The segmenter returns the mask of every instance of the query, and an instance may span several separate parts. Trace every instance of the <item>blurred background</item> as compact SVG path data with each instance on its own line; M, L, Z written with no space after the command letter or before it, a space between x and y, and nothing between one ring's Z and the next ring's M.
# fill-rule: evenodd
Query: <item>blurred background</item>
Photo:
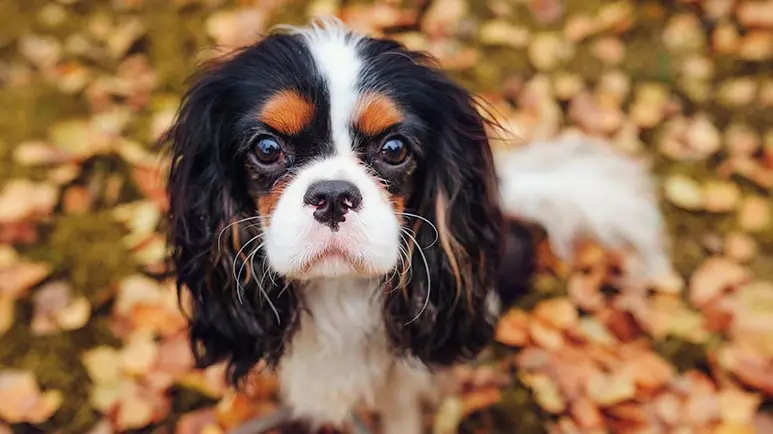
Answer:
M164 158L153 144L173 118L185 80L202 59L255 41L275 23L304 24L314 15L336 14L356 30L398 39L411 48L430 51L457 80L495 105L501 120L524 140L547 137L572 129L609 139L616 147L649 163L656 174L673 243L675 274L644 288L622 288L608 283L615 256L592 245L583 246L577 264L560 264L545 253L535 287L501 320L496 344L478 365L458 369L459 387L426 422L437 433L773 433L773 232L770 195L773 184L773 1L479 0L1 0L0 13L0 433L221 433L276 408L276 383L269 374L256 374L246 389L237 393L222 384L223 366L195 370L170 279L163 266Z

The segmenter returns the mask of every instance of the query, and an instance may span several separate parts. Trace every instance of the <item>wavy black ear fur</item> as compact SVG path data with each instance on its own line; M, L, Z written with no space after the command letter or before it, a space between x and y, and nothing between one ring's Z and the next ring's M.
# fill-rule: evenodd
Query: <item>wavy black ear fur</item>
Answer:
M434 133L424 146L426 154L417 169L416 184L406 209L433 222L436 228L422 221L410 222L406 225L416 232L417 245L410 243L405 247L412 253L409 278L387 296L385 303L387 330L393 345L399 350L407 350L428 365L445 365L472 358L491 342L495 319L486 306L487 295L495 288L500 257L502 218L499 206L495 171L485 128L486 122L478 112L476 102L467 91L431 67L424 81L429 86L422 102L414 102Z
M242 92L260 90L246 87L239 79L247 72L238 52L235 60L208 65L185 94L175 121L164 140L171 144L171 168L168 180L168 195L170 204L169 239L172 250L171 258L177 274L178 295L187 290L191 294L190 339L195 357L200 367L227 360L229 380L236 385L262 358L272 366L282 356L285 340L294 326L297 300L279 277L267 276L265 259L260 252L254 253L260 244L260 226L256 218L241 220L258 212L242 181L245 173L241 160L234 125L236 114L244 112Z

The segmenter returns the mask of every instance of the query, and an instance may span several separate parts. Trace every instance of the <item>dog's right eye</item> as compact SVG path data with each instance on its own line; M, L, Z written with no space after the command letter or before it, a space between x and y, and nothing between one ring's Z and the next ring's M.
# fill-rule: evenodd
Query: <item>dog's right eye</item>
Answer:
M256 146L255 153L259 162L266 165L270 165L278 162L283 155L282 149L279 143L274 139L270 137L264 137L259 139Z

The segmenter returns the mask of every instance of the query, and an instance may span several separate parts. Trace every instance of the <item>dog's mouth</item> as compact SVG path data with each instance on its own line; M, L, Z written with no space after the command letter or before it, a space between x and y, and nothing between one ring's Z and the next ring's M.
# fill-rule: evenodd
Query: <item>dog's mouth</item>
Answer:
M330 244L318 250L302 263L300 270L300 274L307 274L311 272L316 268L324 267L332 269L340 269L340 271L349 271L361 274L365 274L367 270L365 262L360 258L347 249L335 244Z

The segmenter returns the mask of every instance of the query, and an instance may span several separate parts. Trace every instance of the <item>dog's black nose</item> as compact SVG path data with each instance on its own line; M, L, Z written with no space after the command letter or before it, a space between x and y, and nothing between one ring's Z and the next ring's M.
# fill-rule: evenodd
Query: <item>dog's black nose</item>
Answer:
M342 180L325 180L312 183L308 188L304 196L304 203L316 208L313 213L314 218L321 223L330 226L333 231L338 230L338 225L345 220L345 214L351 209L357 212L362 202L362 194L355 184L351 182Z

